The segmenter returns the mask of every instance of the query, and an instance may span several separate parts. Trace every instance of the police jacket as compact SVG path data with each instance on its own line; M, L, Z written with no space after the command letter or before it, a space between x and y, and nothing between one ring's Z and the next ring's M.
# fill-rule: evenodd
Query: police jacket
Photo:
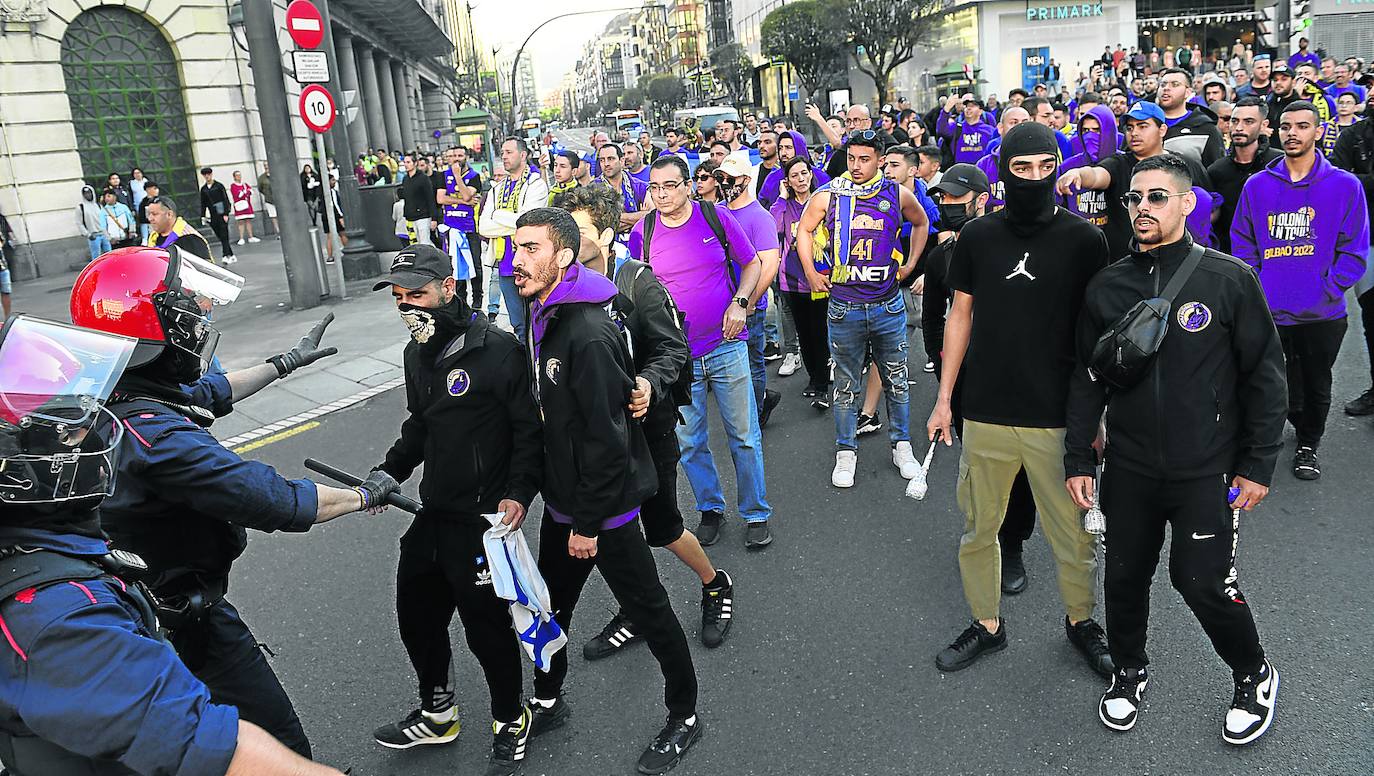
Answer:
M310 480L287 480L265 463L245 460L223 446L206 428L213 419L231 412L232 395L228 380L221 374L206 375L187 391L139 379L136 369L122 377L108 406L124 426L115 494L101 506L101 523L116 547L141 555L150 567L150 586L162 597L187 593L189 588L218 590L222 594L232 562L246 549L246 530L305 532L313 525L318 512L317 489Z
M1065 446L1066 476L1092 476L1095 456L1091 447L1104 406L1107 412L1106 458L1111 466L1121 466L1146 475L1166 479L1188 479L1217 474L1237 475L1268 486L1277 462L1287 407L1285 365L1277 331L1257 276L1245 263L1209 248L1173 302L1167 334L1146 377L1129 390L1109 393L1104 384L1093 380L1086 367L1098 337L1138 301L1159 296L1192 247L1190 238L1146 252L1135 251L1096 274L1089 283L1077 326L1077 364L1070 385Z
M615 305L630 335L635 375L648 381L651 387L651 406L642 421L645 436L655 440L675 431L677 412L672 390L683 370L690 368L690 350L683 332L676 307L665 288L646 263L627 258L617 262L614 280L620 294Z
M422 461L426 464L419 492L428 515L493 513L501 500L510 498L528 507L538 490L543 464L539 415L531 393L522 347L516 337L491 326L484 315L475 315L467 329L432 362L421 355L421 348L414 340L408 344L403 357L408 417L402 423L400 434L378 467L403 482Z
M19 563L0 564L0 586L9 592L0 601L6 637L0 648L8 656L0 661L0 758L15 776L123 776L136 773L183 774L187 776L223 776L236 749L239 716L235 707L211 703L209 689L191 674L170 647L158 637L131 584L96 568L43 585L31 569L16 593L8 572ZM105 542L85 536L0 526L0 546L50 551L72 558L91 558L106 554ZM24 560L40 557L41 553L25 553Z
M532 305L527 345L535 394L544 419L544 476L542 494L547 505L571 519L577 535L597 537L604 521L637 509L658 490L657 476L641 423L631 418L627 407L634 384L635 366L622 333L605 308L618 292L610 279L574 263L552 295L542 304Z

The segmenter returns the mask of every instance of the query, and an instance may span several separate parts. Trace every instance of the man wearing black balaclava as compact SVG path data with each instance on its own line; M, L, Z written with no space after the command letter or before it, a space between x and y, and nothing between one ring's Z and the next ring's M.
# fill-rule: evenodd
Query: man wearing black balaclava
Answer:
M482 515L501 513L503 523L518 529L539 487L543 463L542 435L520 341L475 312L457 292L450 259L435 247L421 244L400 252L374 290L389 288L412 338L404 353L408 416L379 469L403 482L424 462L420 493L425 508L401 539L396 598L400 634L418 678L420 709L374 732L378 744L397 749L456 740L460 727L452 684L449 624L456 610L463 623L469 647L481 666L488 685L493 723L491 773L513 772L523 758L533 722L521 702L522 658L507 603L494 593L482 535L494 525Z
M928 436L952 444L952 403L955 381L959 382L964 429L958 500L967 522L958 553L964 591L975 621L935 658L941 671L954 671L970 666L982 653L1002 650L1007 644L1005 623L999 615L1001 564L997 537L1014 479L1024 467L1057 565L1060 591L1066 607L1065 629L1070 642L1081 652L1092 669L1107 678L1113 670L1102 628L1092 619L1096 601L1094 538L1082 529L1081 513L1064 487L1063 445L1068 386L1074 363L1075 322L1089 278L1107 264L1108 248L1100 229L1055 205L1054 188L1059 159L1054 131L1041 124L1023 122L1005 134L999 154L999 178L1003 182L1005 208L967 223L955 245L946 284L955 292L944 335L942 372L937 402L928 424Z

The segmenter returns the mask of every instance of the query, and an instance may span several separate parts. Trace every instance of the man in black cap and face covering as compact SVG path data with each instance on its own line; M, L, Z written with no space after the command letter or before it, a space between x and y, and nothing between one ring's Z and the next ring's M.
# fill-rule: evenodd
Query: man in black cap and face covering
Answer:
M1015 477L1024 468L1041 515L1042 527L1056 559L1068 638L1094 670L1106 678L1113 670L1102 629L1092 618L1096 598L1094 538L1083 530L1080 511L1064 487L1063 447L1068 387L1073 368L1076 318L1090 277L1107 265L1108 247L1100 229L1055 205L1054 186L1059 161L1057 140L1049 126L1029 122L1015 126L1004 136L999 156L999 177L1004 187L1005 209L968 222L955 245L946 283L955 292L944 335L942 372L937 402L927 426L931 440L939 433L952 445L952 400L958 378L964 421L958 500L967 520L959 551L961 576L974 621L935 661L943 672L964 669L984 653L1006 648L1006 627L999 615L1001 565L998 538Z

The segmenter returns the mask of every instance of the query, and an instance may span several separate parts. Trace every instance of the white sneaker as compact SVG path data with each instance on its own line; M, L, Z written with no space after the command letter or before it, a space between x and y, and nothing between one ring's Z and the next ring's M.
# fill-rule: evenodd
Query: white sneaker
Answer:
M237 262L237 258L233 255L229 255L221 258L221 263L224 265L229 265L233 264Z
M779 377L787 377L792 375L798 371L802 364L799 354L790 353L785 356L778 372Z
M255 237L252 237L248 238L248 242L251 243L257 243L261 242L261 239L254 236Z
M896 443L892 450L892 462L899 470L902 477L909 480L915 478L921 470L921 464L915 457L911 444L908 440Z
M842 450L836 453L836 463L832 473L832 485L841 488L849 488L853 486L857 461L856 451Z
M237 241L236 245L241 246L245 245L245 241L242 237Z
M1226 715L1222 738L1229 744L1238 745L1248 744L1263 735L1269 728L1273 720L1275 703L1279 684L1278 672L1266 658L1259 673L1245 677L1235 682L1235 691L1232 703Z

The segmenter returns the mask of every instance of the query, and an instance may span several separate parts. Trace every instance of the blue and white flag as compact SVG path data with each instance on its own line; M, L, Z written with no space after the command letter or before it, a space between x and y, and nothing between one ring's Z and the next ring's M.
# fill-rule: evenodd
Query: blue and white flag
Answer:
M550 594L533 558L522 531L511 528L501 522L503 514L496 513L483 515L493 526L483 534L483 543L494 592L499 598L511 602L509 607L514 627L522 647L537 669L548 673L553 656L567 645L567 637L553 617Z
M459 281L471 279L474 275L474 265L470 246L464 233L445 224L440 224L438 230L443 235L447 249L453 265L453 277Z

